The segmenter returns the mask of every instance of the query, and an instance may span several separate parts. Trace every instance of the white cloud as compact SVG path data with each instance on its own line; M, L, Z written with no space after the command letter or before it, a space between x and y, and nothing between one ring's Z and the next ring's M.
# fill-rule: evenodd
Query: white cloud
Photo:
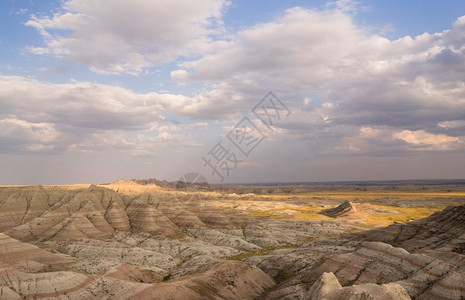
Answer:
M336 146L327 150L328 153L335 152L350 153L361 154L382 153L384 150L393 151L397 143L393 140L392 135L393 129L384 127L374 128L367 126L363 126L359 128L353 128L353 133L348 133L349 136L345 136L338 140Z
M187 78L188 74L187 71L183 70L175 70L170 73L171 78L175 81L180 82L184 82Z
M152 123L161 120L160 112L167 111L181 112L191 103L196 100L182 95L151 93L140 94L127 89L115 86L75 81L70 83L58 84L45 82L18 76L0 76L0 117L11 114L15 115L29 122L50 122L78 128L85 128L103 130L117 129L130 130L137 130L149 128Z
M317 78L321 81L335 74L333 67L347 67L355 64L362 55L366 58L376 55L376 45L389 42L377 36L369 37L359 28L353 24L350 16L339 10L330 10L322 11L293 8L287 10L283 16L272 22L257 25L251 28L238 32L231 42L218 42L214 51L195 61L181 63L181 67L193 70L186 79L202 80L223 79L238 73L244 73L248 75L262 75L256 79L262 79L268 77L286 79L291 79L299 81L312 82ZM308 69L310 65L312 69Z
M69 56L87 66L94 71L104 73L127 73L136 74L149 67L171 61L181 55L188 55L195 54L202 50L212 34L218 34L221 29L221 15L228 3L224 0L200 0L196 1L182 0L174 0L170 1L156 0L149 1L141 0L126 1L122 0L105 1L101 0L69 0L62 4L61 11L50 16L32 16L26 25L36 28L44 39L45 47L29 47L30 51L35 54L46 54L60 56Z
M321 105L323 108L330 109L334 108L334 104L330 102L325 102L327 103L324 103Z
M21 8L17 10L16 13L18 15L23 15L27 13L28 13L29 10L26 8Z
M416 146L420 146L416 149L423 150L449 150L457 148L462 143L459 138L455 137L448 136L443 134L433 134L426 132L423 130L412 131L410 130L405 130L393 133L393 138L401 140L407 143Z
M0 121L0 136L3 138L10 136L14 136L29 135L32 140L37 142L46 143L52 142L57 139L59 135L53 125L49 123L29 123L21 120L13 119L5 119Z
M464 127L465 127L465 120L456 120L452 121L448 121L440 122L436 125L442 128L449 129Z
M323 9L290 8L272 21L245 28L236 33L217 37L215 41L209 40L212 24L219 21L226 2L204 1L194 5L203 12L190 23L189 12L171 12L172 25L160 25L170 38L162 37L160 31L144 31L139 29L154 21L152 17L160 12L152 10L158 2L139 15L142 5L138 0L125 16L120 10L125 6L118 1L109 9L83 0L66 2L63 11L51 17L33 18L27 23L40 31L47 43L47 47L31 49L35 51L71 56L100 72L138 72L145 67L183 55L196 52L196 59L183 57L170 77L175 81L186 84L197 81L205 84L199 93L191 97L158 93L138 94L119 88L81 83L73 84L70 90L83 87L82 99L75 90L66 92L70 98L78 97L75 104L82 120L58 110L59 102L44 113L52 116L53 123L63 123L80 128L85 126L109 130L156 130L162 117L153 112L167 111L201 120L242 117L271 89L291 108L292 113L289 120L278 124L282 136L310 141L322 141L322 148L361 153L383 153L426 149L442 151L463 147L462 139L461 125L465 120L465 84L462 80L465 68L465 17L458 18L449 30L390 40L382 36L382 32L358 26L353 20L354 6L352 1L339 1ZM159 141L174 140L181 130L158 133ZM51 119L37 117L38 113L31 113L27 121L44 122ZM87 108L102 121L96 124L93 117L87 117L81 113ZM53 89L41 87L37 94L44 90L56 100ZM108 17L110 13L122 19L121 24ZM58 35L62 29L70 30L72 34ZM175 35L180 27L186 35ZM95 106L89 99L100 99ZM90 49L83 49L80 45L89 45ZM99 29L91 33L89 27Z
M30 123L23 120L13 119L12 117L0 120L0 150L4 149L4 150L16 152L19 151L47 151L55 148L54 144L58 142L62 138L62 134L56 130L54 124L48 123Z
M167 147L196 147L202 145L192 139L192 138L186 131L182 132L169 126L162 125L151 131L140 131L135 135L128 134L127 132L118 130L112 130L104 132L96 132L88 134L76 143L68 146L66 151L88 153L106 151L123 151L132 156L157 156L160 151Z
M366 126L359 128L358 133L351 136L342 138L334 148L328 152L336 151L337 152L381 155L393 155L408 151L445 151L460 150L464 145L464 137L457 137L440 134L429 133L424 130L398 130L393 127L387 127L373 128Z
M86 152L111 148L122 149L136 149L145 143L151 142L155 147L170 143L198 145L183 131L205 126L203 122L196 122L184 124L169 125L162 114L170 112L182 112L194 99L180 95L152 93L140 94L120 87L74 81L70 83L62 84L49 83L17 76L0 76L0 134L1 140L0 151L66 151L67 149ZM143 142L134 137L134 132L143 132L147 137ZM149 139L155 137L154 141Z
M354 148L365 152L382 151L399 151L403 147L400 139L392 139L392 133L407 130L414 132L422 129L428 131L442 129L453 126L446 121L465 122L465 84L462 80L465 68L465 16L457 19L450 29L435 33L426 33L413 37L407 36L394 40L390 40L373 31L356 25L352 17L353 10L347 1L340 1L339 6L334 5L322 10L298 8L289 9L273 21L256 25L239 31L228 40L216 42L205 55L196 60L180 62L178 70L172 73L172 80L187 82L193 81L206 82L211 89L195 98L200 100L191 104L188 112L193 116L203 117L208 110L215 119L247 110L264 94L271 89L292 108L291 121L279 125L291 130L289 135L326 141L328 136L341 139L339 144L347 143L350 138ZM379 129L380 139L368 139L367 134L374 134ZM463 132L447 132L451 138L460 138ZM360 132L359 128L372 128L371 132ZM447 147L434 146L436 150L447 150ZM340 127L347 128L341 133ZM391 147L386 150L381 145ZM340 8L346 6L350 11ZM308 101L310 94L313 102ZM359 146L356 140L364 144Z

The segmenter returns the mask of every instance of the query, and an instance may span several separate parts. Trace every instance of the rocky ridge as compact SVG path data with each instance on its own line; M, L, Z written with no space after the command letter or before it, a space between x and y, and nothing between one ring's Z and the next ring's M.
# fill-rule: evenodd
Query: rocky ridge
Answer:
M304 299L310 294L317 299L348 299L348 294L355 295L362 290L374 295L384 292L385 287L395 287L395 291L404 291L413 299L465 299L465 257L462 246L464 242L465 224L465 205L447 208L426 218L403 224L394 224L388 227L371 230L332 240L327 238L319 239L283 253L273 251L262 257L255 257L253 262L264 269L270 276L275 277L284 269L290 271L286 279L266 295L265 299ZM314 259L301 264L302 253L314 255ZM284 261L284 268L274 270L265 266L274 265ZM323 297L328 286L333 286L336 291ZM378 299L373 296L365 296L371 299ZM322 254L323 246L326 250L326 254ZM337 288L339 284L345 288ZM338 284L333 280L337 278ZM332 252L329 256L328 249ZM390 297L386 294L386 300Z
M78 299L100 298L119 299L187 299L328 299L461 299L465 297L465 205L450 207L427 218L407 223L350 234L356 228L337 220L355 219L368 205L348 202L322 212L335 220L292 220L254 217L243 210L216 208L210 205L209 199L173 197L168 199L162 188L146 184L141 189L136 182L121 182L113 185L124 192L92 185L88 188L68 189L45 187L0 187L0 295L10 299L39 298Z
M12 187L0 188L0 258L1 265L0 278L1 293L11 298L61 298L65 299L112 298L152 298L199 299L203 298L252 299L262 294L276 284L271 277L257 267L240 261L226 259L252 251L262 251L269 247L285 247L298 244L300 240L324 233L341 233L348 228L341 226L326 227L322 222L299 222L254 220L246 213L240 211L213 208L201 199L170 198L168 202L164 195L147 191L145 186L141 193L132 193L139 188L137 183L118 182L117 186L125 191L121 194L111 189L93 185L88 188L64 189L53 187Z

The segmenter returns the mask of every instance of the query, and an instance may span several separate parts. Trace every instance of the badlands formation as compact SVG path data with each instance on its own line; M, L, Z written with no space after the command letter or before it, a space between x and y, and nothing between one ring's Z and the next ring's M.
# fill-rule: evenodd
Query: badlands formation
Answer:
M337 299L465 299L465 193L462 186L435 187L429 192L418 192L419 187L404 187L402 191L381 187L361 190L357 187L298 187L294 188L240 187L222 187L200 186L193 189L178 189L174 186L124 180L107 185L0 187L0 299Z

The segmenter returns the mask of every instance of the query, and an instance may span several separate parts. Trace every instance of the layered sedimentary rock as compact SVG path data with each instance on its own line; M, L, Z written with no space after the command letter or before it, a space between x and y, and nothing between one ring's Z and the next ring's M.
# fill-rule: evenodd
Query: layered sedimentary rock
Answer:
M312 286L309 291L306 298L311 299L317 300L322 299L331 292L335 290L342 289L342 287L338 280L332 272L324 272L320 277Z
M256 233L243 231L242 227L247 223L245 214L214 209L200 201L162 200L156 194L122 195L101 187L92 186L86 189L66 189L36 187L0 189L0 225L7 234L0 234L0 261L5 262L0 271L0 292L10 298L110 298L114 297L125 298L183 298L201 299L209 297L253 299L275 284L271 278L258 268L241 262L224 260L228 257L248 251L262 250L261 246L248 242L245 238L256 239ZM268 242L280 244L281 236L296 240L296 236L289 233L299 229L290 228L287 233L274 234L266 238ZM169 281L170 276L190 275L187 279ZM34 243L59 254L54 254L31 244Z
M465 259L463 243L465 227L465 205L448 208L429 217L405 224L394 224L390 226L331 239L317 239L293 249L285 249L272 251L263 256L257 256L246 260L257 265L280 283L271 291L266 294L265 299L303 299L309 295L308 285L318 282L311 291L316 298L329 299L348 299L351 294L356 299L365 297L376 299L368 294L382 294L387 290L400 291L399 286L413 299L465 299ZM332 276L322 274L333 272L342 287L327 298L321 296L323 290L316 292L318 285ZM388 299L396 299L401 296L384 296ZM363 291L367 291L367 295L363 296Z
M154 285L140 292L134 296L134 299L253 299L260 295L267 289L271 287L275 284L271 278L258 268L254 266L250 266L240 262L231 261L227 261L216 266L202 274L193 278L177 281L171 283Z
M50 269L50 266L47 265L42 263L31 260L22 260L14 263L12 265L14 268L27 273L35 273L44 272Z
M170 219L173 223L180 227L204 227L207 225L199 219L197 215L184 209L179 210L173 209L165 209L167 210L162 210L163 215L164 215Z
M337 217L346 216L356 211L354 204L350 201L345 201L345 202L333 208L322 210L320 213L328 216L336 218Z
M150 270L137 268L132 265L128 264L119 264L107 270L103 273L103 276L128 281L136 282L151 283L158 282L162 281L163 277L161 274L154 272Z
M58 272L34 274L21 272L7 264L0 264L0 286L7 286L16 293L27 299L38 298L64 298L69 295L82 291L89 284L95 279L93 277L73 272Z
M113 228L117 230L128 231L130 230L130 224L129 219L124 209L125 209L124 205L122 203L118 202L112 202L106 212L104 216L107 221L111 226Z
M144 193L133 201L127 208L126 211L129 217L131 228L136 232L155 232L168 234L172 234L176 232L177 226L168 218L159 212L154 206L156 199L153 198L153 196L147 193Z
M0 297L3 299L9 299L14 300L19 299L23 299L22 297L10 288L5 286L0 286Z
M0 264L0 293L7 299L48 299L52 298L59 299L91 299L104 298L129 299L199 299L212 298L235 299L252 299L261 294L266 289L274 285L273 281L264 273L256 267L246 265L240 262L225 262L194 278L164 283L145 283L141 281L151 281L147 276L140 273L134 274L134 270L129 270L124 266L119 266L117 270L112 270L99 276L91 276L73 272L54 272L34 274L21 272L7 264Z
M371 240L382 241L397 246L399 246L412 252L422 252L436 249L442 251L448 251L463 254L465 249L465 205L449 207L426 218L403 224L394 224L390 226L369 231L361 234L365 240Z
M34 195L24 199L30 199L29 204L22 205L20 200L21 207L26 211L26 216L32 214L37 217L31 219L26 217L22 218L19 210L11 209L11 205L2 208L0 212L0 223L9 235L23 241L46 239L56 236L68 238L99 237L111 235L114 230L130 230L127 216L124 210L124 203L118 194L110 190L93 186L86 190L58 191L47 191L42 188L35 194L33 188L24 189ZM23 193L14 193L7 198L7 205L13 196ZM12 226L13 222L8 217L14 218L16 226Z
M0 261L3 262L10 263L10 264L22 261L33 261L47 265L54 264L65 263L69 261L69 258L51 253L33 245L26 243L21 242L2 233L0 233Z
M315 270L316 275L325 272L334 272L342 285L353 284L376 283L380 284L395 282L402 286L412 298L425 299L460 299L465 298L465 256L461 247L464 241L465 225L465 205L450 207L429 217L405 224L397 224L357 234L354 238L372 241L376 240L384 242L362 242L355 251L333 257L327 260Z
M182 198L167 198L163 191L154 194L133 185L130 193L123 194L101 187L66 189L43 187L5 188L0 190L0 254L0 298L131 299L219 299L337 299L409 299L460 299L465 296L465 237L464 226L465 206L449 208L428 218L405 224L399 224L351 235L343 233L356 228L346 222L366 213L369 204L347 202L329 211L334 220L292 220L255 217L251 214L224 207L214 208L209 200ZM267 201L262 201L266 208L274 207ZM130 186L130 182L120 182L119 186Z
M141 191L144 192L156 193L160 192L160 188L161 189L158 185L154 184L150 184L142 185L135 182L131 180L124 179L120 179L107 185L104 186L108 188L115 191L120 194L127 195L137 195L141 193Z
M304 299L313 300L340 300L359 299L382 300L410 300L410 297L404 288L398 284L394 283L379 285L370 283L358 285L354 285L346 287L342 287L333 273L323 273L316 283L315 282Z
M39 216L53 205L61 197L63 192L58 192L52 196L41 186L31 187L19 189L17 188L5 188L0 191L0 232L3 232L7 230L30 221Z
M342 285L373 283L383 284L394 282L402 286L412 298L437 299L460 299L465 296L465 289L463 280L465 276L465 260L462 256L461 261L454 264L440 259L423 254L412 254L401 248L396 248L382 242L364 242L356 251L331 258L315 270L317 273L333 271Z

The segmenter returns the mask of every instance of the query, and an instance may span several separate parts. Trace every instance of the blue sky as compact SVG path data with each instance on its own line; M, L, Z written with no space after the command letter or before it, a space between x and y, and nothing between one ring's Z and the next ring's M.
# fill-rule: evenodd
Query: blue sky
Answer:
M3 0L0 4L0 163L0 184L45 184L91 182L107 182L120 178L155 178L174 180L189 172L200 172L211 182L261 182L406 179L413 178L465 178L465 16L464 1L226 1L220 0L182 1L98 1L82 0L60 1L21 1ZM246 157L228 140L227 135L247 115L266 138ZM271 130L250 111L271 90L290 110L289 116L277 119ZM221 161L215 170L205 165L201 157L213 158L210 151L221 140L238 160Z

